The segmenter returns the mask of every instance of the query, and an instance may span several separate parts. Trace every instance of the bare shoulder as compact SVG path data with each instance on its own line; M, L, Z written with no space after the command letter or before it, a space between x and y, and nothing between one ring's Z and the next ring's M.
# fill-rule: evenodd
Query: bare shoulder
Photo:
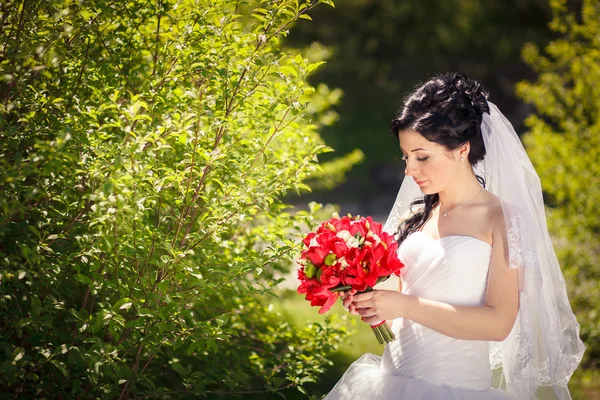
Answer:
M486 192L486 199L485 203L486 205L485 210L489 227L490 234L493 238L506 237L506 228L504 215L501 200L495 195L489 192Z

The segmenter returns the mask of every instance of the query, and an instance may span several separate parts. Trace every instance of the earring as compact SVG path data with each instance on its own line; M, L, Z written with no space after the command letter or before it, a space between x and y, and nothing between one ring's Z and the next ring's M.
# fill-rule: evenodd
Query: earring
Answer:
M464 157L462 157L461 156L460 161L464 161Z

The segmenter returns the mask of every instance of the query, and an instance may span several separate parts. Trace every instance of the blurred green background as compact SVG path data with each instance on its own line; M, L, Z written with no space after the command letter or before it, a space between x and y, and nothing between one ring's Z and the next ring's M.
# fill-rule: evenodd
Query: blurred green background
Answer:
M515 84L524 79L535 78L535 73L519 58L525 43L545 44L554 36L547 26L552 16L548 2L539 0L516 0L501 2L485 0L450 1L344 0L336 2L336 8L318 7L312 13L313 21L301 21L291 30L288 45L300 48L309 48L305 55L326 56L327 62L312 79L315 84L322 82L333 88L340 88L344 93L337 109L339 120L321 132L328 144L336 150L330 157L346 154L357 148L365 154L364 162L351 172L346 183L334 191L315 192L308 198L326 202L342 203L343 211L363 211L384 216L391 207L403 175L403 168L396 139L389 133L389 124L401 105L404 95L420 82L440 72L459 71L482 81L490 93L490 99L500 107L519 132L524 131L523 119L534 110L516 97Z

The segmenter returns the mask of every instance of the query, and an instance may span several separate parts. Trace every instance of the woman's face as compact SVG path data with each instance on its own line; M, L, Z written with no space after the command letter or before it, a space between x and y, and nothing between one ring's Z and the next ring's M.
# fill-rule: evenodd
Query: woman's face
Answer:
M449 151L443 146L437 143L428 141L419 133L413 130L399 131L400 148L403 154L403 159L406 163L405 174L413 178L424 194L433 194L438 193L444 190L452 179L458 173L460 155L458 154L459 150Z

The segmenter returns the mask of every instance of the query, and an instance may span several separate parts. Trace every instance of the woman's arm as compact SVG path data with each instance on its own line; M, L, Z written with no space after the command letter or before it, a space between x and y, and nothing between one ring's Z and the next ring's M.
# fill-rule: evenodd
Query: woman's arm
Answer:
M445 303L402 294L394 291L375 291L354 295L350 311L358 311L364 321L370 323L384 319L389 320L401 317L409 319L449 336L460 339L502 341L507 337L511 330L518 312L519 303L517 271L509 267L506 235L503 229L498 229L492 236L493 245L485 301L483 306L456 306ZM504 227L503 220L500 226Z

